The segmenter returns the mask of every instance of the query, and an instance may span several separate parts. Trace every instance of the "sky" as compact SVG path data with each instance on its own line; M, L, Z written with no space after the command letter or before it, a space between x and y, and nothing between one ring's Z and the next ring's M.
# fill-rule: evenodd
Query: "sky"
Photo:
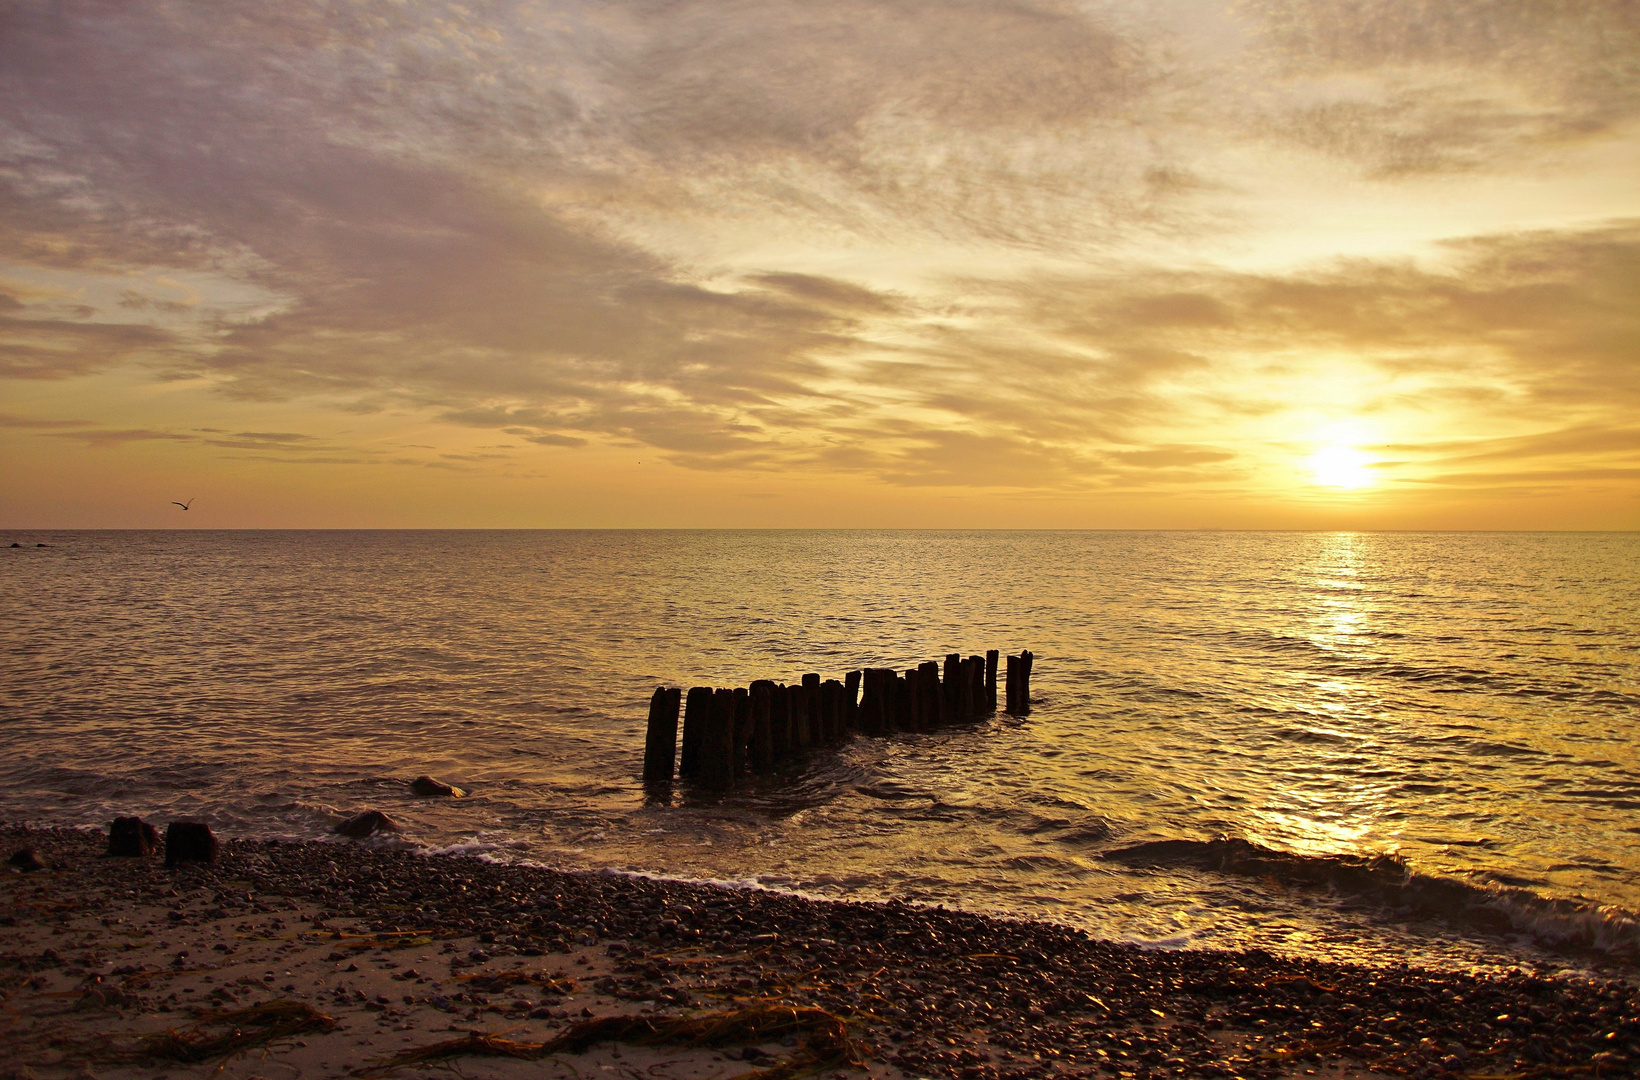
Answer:
M0 19L0 527L843 527L1640 529L1640 5L1632 0L467 0L145 0L9 0Z

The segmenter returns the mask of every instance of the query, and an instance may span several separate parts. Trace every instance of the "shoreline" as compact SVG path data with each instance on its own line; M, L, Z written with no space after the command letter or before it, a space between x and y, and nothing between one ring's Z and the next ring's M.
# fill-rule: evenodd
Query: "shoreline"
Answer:
M1098 940L1065 926L902 904L823 900L636 875L555 870L330 842L224 841L218 862L165 869L159 857L103 858L104 837L88 830L0 825L0 857L32 847L49 868L0 876L0 993L5 1011L3 1076L68 1077L428 1075L453 1064L464 1076L587 1075L589 1070L684 1078L805 1075L1012 1080L1065 1076L1158 1077L1633 1075L1640 1064L1640 990L1630 983L1374 967L1246 952L1152 950ZM395 1060L443 1042L460 1055ZM176 1061L213 1047L227 1055Z

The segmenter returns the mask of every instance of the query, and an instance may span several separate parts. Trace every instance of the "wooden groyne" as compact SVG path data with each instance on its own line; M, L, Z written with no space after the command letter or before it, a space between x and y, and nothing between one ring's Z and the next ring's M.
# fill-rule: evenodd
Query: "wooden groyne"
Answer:
M761 679L744 688L658 687L651 698L642 777L647 785L668 785L675 776L712 787L730 788L746 777L763 775L814 750L843 743L858 733L873 736L922 731L972 721L997 710L999 652L992 649L983 656L954 653L901 672L888 667L848 671L840 681L809 672L790 685ZM1005 711L1016 716L1029 713L1032 652L1008 656L1004 676ZM682 744L677 734L681 710Z

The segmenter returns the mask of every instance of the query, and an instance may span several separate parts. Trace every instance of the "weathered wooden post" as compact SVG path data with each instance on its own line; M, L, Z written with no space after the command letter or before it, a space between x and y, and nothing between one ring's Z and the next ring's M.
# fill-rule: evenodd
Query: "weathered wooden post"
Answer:
M878 707L879 732L884 735L892 734L899 728L896 712L896 673L890 668L875 669Z
M857 722L860 730L867 735L880 735L882 731L880 714L881 704L881 695L878 689L878 669L868 668L862 672L862 695L857 716Z
M1031 666L1035 656L1027 650L1023 650L1019 656L1010 655L1008 659L1007 680L1007 712L1016 715L1026 715L1030 709L1030 692L1029 685Z
M768 680L753 681L750 687L750 701L752 721L751 736L748 748L748 762L750 770L755 774L763 774L770 770L775 760L775 754L771 721L775 683Z
M896 671L892 676L894 716L896 729L903 731L914 731L918 730L914 714L915 674L914 670L907 677L903 677Z
M792 733L792 744L794 752L799 755L806 755L813 743L813 738L807 688L799 684L793 684L787 688L790 729Z
M675 762L681 692L678 688L657 687L651 699L647 725L643 777L643 783L656 785L671 784Z
M924 731L926 727L922 717L921 673L917 667L904 671L903 680L907 690L905 721L908 731Z
M970 697L972 701L971 719L978 719L980 715L988 710L985 686L985 659L981 656L975 655L968 658L968 671L970 682Z
M959 660L957 675L958 679L957 693L962 722L971 722L975 718L977 707L973 691L973 680L974 670L973 657Z
M844 703L845 731L852 732L859 729L858 702L858 693L861 685L862 671L858 670L846 672L845 679L845 699Z
M985 691L988 711L993 712L997 709L998 700L997 693L997 679L999 654L998 650L992 649L985 652Z
M678 777L693 777L699 774L700 753L711 707L712 689L708 687L691 687L685 702L681 754L678 769Z
M818 673L804 673L801 681L808 701L810 740L813 746L822 746L830 741L826 729L824 713L821 707L821 679Z
M734 740L735 692L731 689L720 688L713 691L706 729L703 735L698 772L701 782L711 787L726 788L734 784Z
M770 714L770 727L773 756L776 762L784 761L793 757L797 753L791 728L788 689L784 684L775 684L771 697Z
M962 715L960 689L961 684L960 673L961 657L958 653L946 654L943 667L942 698L942 720L946 723L957 723L966 718Z
M820 688L821 710L828 743L840 743L847 738L844 701L845 689L843 683L834 679L822 681Z
M735 688L733 692L733 745L732 749L733 773L736 778L743 776L747 770L752 723L749 693L746 688Z
M941 706L940 666L938 661L922 662L918 667L919 720L923 730L929 730L940 726L943 722Z

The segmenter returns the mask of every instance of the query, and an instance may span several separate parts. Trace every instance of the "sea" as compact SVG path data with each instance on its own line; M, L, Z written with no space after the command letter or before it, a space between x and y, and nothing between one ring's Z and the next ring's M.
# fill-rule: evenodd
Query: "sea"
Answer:
M1171 531L35 531L0 537L1 819L96 828L117 815L203 820L228 837L327 840L346 816L377 808L405 829L367 842L567 868L709 880L835 899L889 899L1071 924L1098 936L1160 949L1240 948L1383 965L1640 974L1640 533L1374 533ZM1035 653L1031 710L924 733L856 738L726 792L646 790L639 781L648 701L656 686L741 686L995 650ZM467 790L465 799L418 798L405 783L424 773Z

